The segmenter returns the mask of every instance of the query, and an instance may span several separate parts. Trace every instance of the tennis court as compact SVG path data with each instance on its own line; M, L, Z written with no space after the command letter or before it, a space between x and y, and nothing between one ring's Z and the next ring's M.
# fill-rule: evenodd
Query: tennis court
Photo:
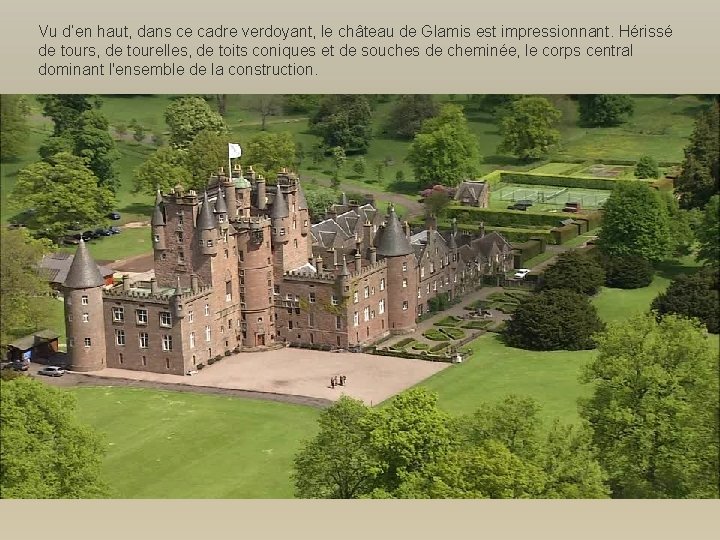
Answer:
M494 203L490 206L501 207L522 200L528 200L534 203L534 207L554 208L564 206L567 202L578 203L584 208L597 208L603 205L609 196L611 191L603 190L571 188L565 188L558 186L507 184L501 184L490 193Z

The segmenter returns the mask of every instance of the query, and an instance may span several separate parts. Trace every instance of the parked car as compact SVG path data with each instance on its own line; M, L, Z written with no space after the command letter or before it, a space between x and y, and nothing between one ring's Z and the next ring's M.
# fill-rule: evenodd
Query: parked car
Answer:
M112 220L119 220L121 219L121 215L117 212L112 212L108 214L108 218Z
M28 371L29 367L29 366L27 362L15 362L17 363L13 363L13 369L16 371Z
M122 230L121 228L116 226L113 226L108 229L109 230L111 234L118 234L122 232Z
M96 236L97 237L106 236L110 236L114 233L111 232L109 228L97 228L94 232Z
M96 238L94 231L88 230L84 232L83 232L81 236L84 241L88 241Z
M65 374L65 370L60 367L56 366L48 366L42 368L38 371L38 375L42 375L46 376L57 377L61 376Z
M519 269L515 272L514 277L516 279L523 279L532 271L529 269Z

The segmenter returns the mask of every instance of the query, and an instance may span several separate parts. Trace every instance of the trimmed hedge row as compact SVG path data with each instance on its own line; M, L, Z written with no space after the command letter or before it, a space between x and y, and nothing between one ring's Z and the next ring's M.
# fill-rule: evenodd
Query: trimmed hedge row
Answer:
M547 238L533 238L523 243L517 243L513 245L514 259L514 268L522 268L525 262L538 255L544 253L547 241Z
M470 223L478 221L482 222L487 226L511 227L520 225L553 227L558 226L563 219L579 217L583 217L586 214L569 214L560 212L556 213L548 212L532 212L502 209L479 208L459 205L447 207L446 213L449 218L455 217L461 223Z
M578 225L574 224L569 224L564 226L554 228L551 232L553 236L555 244L559 245L564 243L576 237L580 234Z
M618 182L626 182L631 180L614 178L582 177L563 175L550 175L539 173L525 172L501 172L500 177L502 183L517 183L533 185L543 185L564 187L571 188L594 189L612 190L616 186Z
M533 238L544 238L546 242L551 243L553 239L549 229L525 229L510 227L499 227L485 226L485 232L498 232L510 242L523 242ZM459 223L458 227L461 231L476 231L480 228L478 224L464 223ZM438 226L443 229L451 229L451 222L444 220L438 221ZM413 225L422 225L421 221L413 221Z

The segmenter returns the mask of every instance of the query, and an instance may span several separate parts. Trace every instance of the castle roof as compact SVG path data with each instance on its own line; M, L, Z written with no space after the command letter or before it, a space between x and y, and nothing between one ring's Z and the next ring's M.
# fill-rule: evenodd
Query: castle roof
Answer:
M153 214L151 220L151 226L165 225L165 219L161 207L161 203L156 203Z
M234 179L234 183L236 188L244 189L251 188L251 185L249 181L245 178L241 176L242 177L236 178Z
M347 264L346 258L347 257L343 256L342 265L337 275L340 276L348 276L350 275Z
M298 181L297 188L297 206L298 210L308 210L308 205L303 189Z
M66 278L63 284L66 288L73 289L83 289L97 287L104 285L104 280L84 241L81 238L79 244Z
M387 257L400 256L407 255L413 253L413 249L407 237L393 207L391 207L388 214L386 224L379 234L379 240L376 240L377 254Z
M218 190L217 198L215 204L214 213L227 213L228 211L224 196L222 190Z
M202 205L198 216L196 225L198 229L203 230L211 230L216 228L216 221L214 216L210 208L210 204L207 196L207 192L205 192Z
M278 219L285 218L289 216L289 208L284 194L281 188L278 184L276 193L270 213L270 217L274 219Z

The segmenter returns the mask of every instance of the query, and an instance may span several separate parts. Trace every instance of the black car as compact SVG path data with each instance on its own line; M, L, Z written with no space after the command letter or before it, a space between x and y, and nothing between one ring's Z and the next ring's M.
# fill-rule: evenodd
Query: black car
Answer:
M84 241L88 241L96 238L94 231L88 230L84 232L83 232L81 236Z
M117 212L112 212L108 214L108 218L112 220L119 220L121 219L121 215Z
M113 234L110 230L109 228L97 228L94 232L94 233L97 237L106 236L110 236Z
M81 236L80 234L74 234L72 235L68 235L63 238L63 243L67 245L75 245L79 244L79 243Z
M116 226L112 226L107 230L111 233L109 234L117 234L121 233L122 229L121 228Z

